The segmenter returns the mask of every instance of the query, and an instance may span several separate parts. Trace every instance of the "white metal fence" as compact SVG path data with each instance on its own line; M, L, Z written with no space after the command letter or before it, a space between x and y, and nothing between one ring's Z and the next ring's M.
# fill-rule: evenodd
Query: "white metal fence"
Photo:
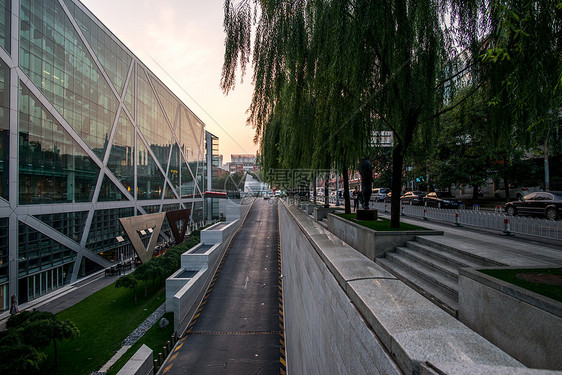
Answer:
M445 222L449 222L453 224L472 226L501 231L505 233L521 234L552 239L562 239L562 220L551 220L522 216L509 216L500 212L495 212L464 209L442 209L419 206L401 205L401 212L406 216L410 216ZM371 203L371 207L375 208L382 212L390 212L390 203Z

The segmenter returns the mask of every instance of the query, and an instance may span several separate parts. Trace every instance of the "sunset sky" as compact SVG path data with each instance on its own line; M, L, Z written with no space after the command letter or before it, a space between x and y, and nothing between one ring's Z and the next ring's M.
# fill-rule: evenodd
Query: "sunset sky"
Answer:
M234 91L225 96L219 86L224 52L223 11L223 0L202 1L198 0L82 0L83 4L103 23L146 65L200 118L205 122L207 130L219 137L220 153L224 155L224 162L230 161L230 154L246 153L255 154L257 147L253 142L254 130L246 124L246 111L250 104L252 87L251 76L245 76L243 84L238 83Z

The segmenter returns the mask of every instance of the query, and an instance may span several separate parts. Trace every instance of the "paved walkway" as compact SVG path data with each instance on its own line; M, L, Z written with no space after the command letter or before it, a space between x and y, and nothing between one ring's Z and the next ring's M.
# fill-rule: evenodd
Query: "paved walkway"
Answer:
M558 267L562 266L562 243L553 241L516 235L517 236L506 236L496 231L491 231L467 226L459 227L449 223L442 223L435 221L426 221L417 218L402 216L401 221L425 227L425 228L444 231L444 237L431 239L435 241L439 241L452 247L491 259L511 266ZM390 218L390 213L379 213L381 217Z

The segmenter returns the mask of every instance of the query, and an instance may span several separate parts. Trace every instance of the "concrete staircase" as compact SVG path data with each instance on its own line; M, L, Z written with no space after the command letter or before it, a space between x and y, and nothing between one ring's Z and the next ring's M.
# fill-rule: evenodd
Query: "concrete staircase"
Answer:
M465 267L501 266L503 264L483 258L455 248L447 244L439 242L439 236L419 236L413 241L408 241L404 247L396 247L394 252L387 253L384 258L376 258L376 262L430 300L457 318L458 306L458 279L459 269Z

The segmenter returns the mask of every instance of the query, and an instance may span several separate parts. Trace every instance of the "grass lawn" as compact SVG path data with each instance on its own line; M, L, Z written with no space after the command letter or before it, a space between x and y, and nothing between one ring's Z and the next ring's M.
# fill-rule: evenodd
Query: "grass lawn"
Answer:
M356 220L356 214L343 214L339 213L335 215L364 226L371 229L378 231L394 231L417 230L428 230L425 228L401 222L400 224L400 228L390 228L390 220L386 219L381 219L374 221L370 221Z
M522 274L531 274L536 276L543 275L550 275L562 277L562 268L551 268L549 269L519 269L515 270L511 269L501 270L502 269L494 270L481 270L479 271L504 281L529 290L560 302L562 302L562 285L554 285L538 282L533 282L525 280L516 276Z
M163 316L171 323L164 329L160 329L158 324L156 324L129 349L110 369L107 374L110 375L115 375L135 353L140 347L144 344L153 350L153 359L157 359L159 352L162 352L162 348L166 346L166 342L171 339L173 331L173 313L167 313Z
M121 346L121 342L136 328L156 309L165 301L165 290L157 283L156 288L151 288L153 283L149 282L148 297L144 299L144 283L140 282L137 291L137 305L134 304L132 290L123 288L117 288L112 284L88 297L79 303L57 314L58 319L69 319L80 329L80 336L73 340L67 340L57 343L59 365L54 367L54 349L52 345L44 351L48 355L42 374L62 374L85 375L100 369L114 354Z

